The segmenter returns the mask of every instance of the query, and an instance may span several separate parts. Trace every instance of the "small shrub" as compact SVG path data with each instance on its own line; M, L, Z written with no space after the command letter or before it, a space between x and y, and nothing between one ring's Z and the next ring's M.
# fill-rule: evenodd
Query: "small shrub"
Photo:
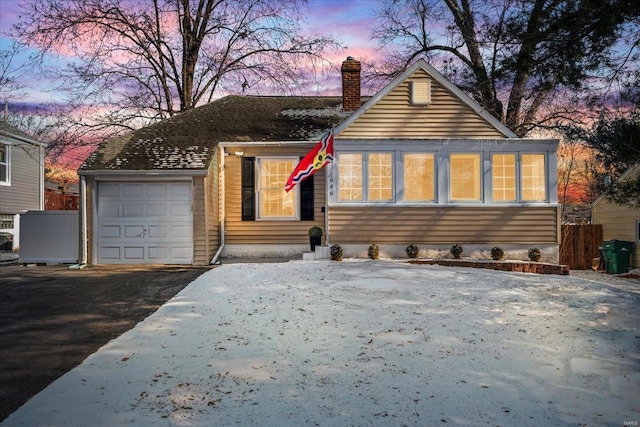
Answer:
M368 251L368 256L369 258L374 260L378 259L379 255L379 248L377 244L373 243L373 244L369 246Z
M330 252L331 260L337 261L341 261L342 260L343 252L341 246L338 244L333 244L330 249Z
M505 258L505 254L503 250L499 247L496 246L491 249L491 255L492 259L497 261Z
M317 226L312 226L308 231L308 235L311 237L321 237L323 234L323 232L321 228Z
M412 243L410 243L405 249L406 254L408 258L412 259L413 258L417 258L418 256L419 250L418 246Z
M458 244L455 244L451 247L450 251L452 255L455 259L460 259L463 252L463 250L462 246Z
M529 249L528 254L529 257L531 261L537 262L540 260L541 254L540 250L539 249L534 247L534 248Z

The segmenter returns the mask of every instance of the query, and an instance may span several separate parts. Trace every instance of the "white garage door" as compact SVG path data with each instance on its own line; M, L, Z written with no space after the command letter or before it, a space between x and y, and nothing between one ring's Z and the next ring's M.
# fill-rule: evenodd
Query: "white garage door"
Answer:
M192 218L192 187L190 182L98 182L97 212L97 262L103 264L136 263L191 264L193 251Z

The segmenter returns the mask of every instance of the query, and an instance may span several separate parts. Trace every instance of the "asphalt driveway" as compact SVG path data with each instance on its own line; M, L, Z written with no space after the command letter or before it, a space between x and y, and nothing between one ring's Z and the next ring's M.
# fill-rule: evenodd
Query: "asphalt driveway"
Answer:
M121 266L98 266L72 271L66 265L26 266L14 265L0 265L0 422L33 396L110 341L136 325L199 276L210 268L159 266L125 267Z

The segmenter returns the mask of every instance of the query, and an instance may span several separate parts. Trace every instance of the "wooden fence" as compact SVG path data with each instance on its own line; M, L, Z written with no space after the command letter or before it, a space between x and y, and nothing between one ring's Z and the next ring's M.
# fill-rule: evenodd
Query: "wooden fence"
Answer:
M567 265L570 269L579 270L591 269L593 259L600 257L599 247L603 240L603 234L602 225L598 224L591 224L587 225L562 225L561 227L560 264Z
M79 195L70 193L58 193L51 191L47 189L45 192L45 210L78 210L79 206Z

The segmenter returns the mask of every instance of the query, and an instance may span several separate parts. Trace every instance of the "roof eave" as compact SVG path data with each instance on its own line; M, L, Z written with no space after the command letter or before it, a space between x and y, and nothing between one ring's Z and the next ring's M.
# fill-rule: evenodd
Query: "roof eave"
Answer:
M118 177L126 176L147 177L168 176L176 177L191 176L204 176L208 174L208 169L197 169L169 169L165 170L161 169L147 170L119 170L112 169L84 170L80 169L76 172L81 176L120 176Z

